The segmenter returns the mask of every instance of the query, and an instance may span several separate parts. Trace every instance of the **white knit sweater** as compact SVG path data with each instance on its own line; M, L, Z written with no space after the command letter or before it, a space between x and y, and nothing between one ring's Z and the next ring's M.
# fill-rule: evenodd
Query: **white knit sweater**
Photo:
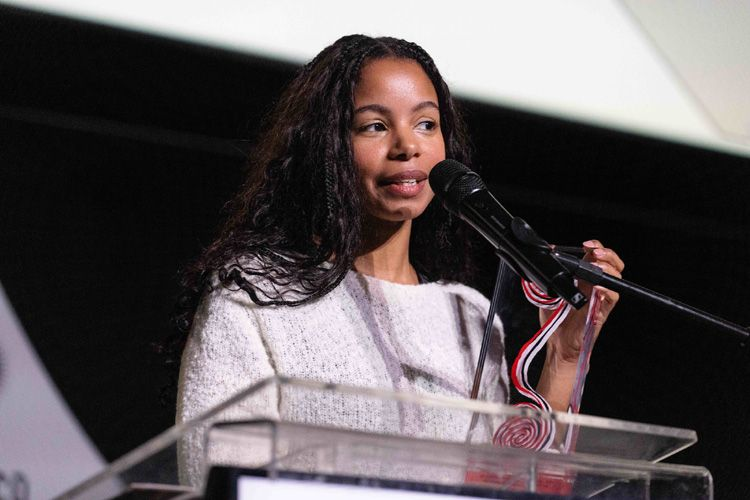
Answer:
M219 287L205 297L196 313L191 333L182 358L177 409L177 422L187 421L261 379L277 374L320 381L466 398L470 392L489 303L479 292L460 284L433 283L417 285L400 285L367 276L351 271L337 288L323 297L303 306L256 306L243 291L232 291ZM448 421L439 413L402 412L396 422L389 420L367 402L280 399L272 390L246 402L222 416L228 419L261 417L374 431L462 440L466 434L469 421ZM485 368L480 399L505 402L509 393L501 323L495 320L493 341ZM197 486L202 482L203 429L199 429L182 439L178 452L181 481Z

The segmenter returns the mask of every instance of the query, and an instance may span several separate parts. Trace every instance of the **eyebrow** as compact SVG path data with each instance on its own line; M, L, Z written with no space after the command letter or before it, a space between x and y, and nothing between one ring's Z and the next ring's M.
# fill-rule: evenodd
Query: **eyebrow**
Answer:
M354 115L368 111L372 111L383 114L386 114L390 113L390 109L385 106L378 104L369 104L358 108L354 111ZM439 110L438 105L433 101L423 101L418 104L412 108L412 112L420 111L425 108L433 108Z

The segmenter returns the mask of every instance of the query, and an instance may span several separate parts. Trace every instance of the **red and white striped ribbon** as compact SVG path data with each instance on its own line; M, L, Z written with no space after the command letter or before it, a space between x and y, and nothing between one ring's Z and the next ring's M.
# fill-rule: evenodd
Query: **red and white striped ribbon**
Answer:
M522 280L522 287L527 299L537 307L554 311L544 324L520 350L512 366L511 377L514 385L520 394L531 400L531 402L520 403L514 406L531 408L548 412L551 411L551 406L530 384L528 378L528 369L535 357L542 349L548 340L569 314L571 307L561 299L548 296L535 283ZM519 417L508 420L499 427L493 437L493 443L504 446L510 446L541 450L548 449L554 440L554 425L547 418Z

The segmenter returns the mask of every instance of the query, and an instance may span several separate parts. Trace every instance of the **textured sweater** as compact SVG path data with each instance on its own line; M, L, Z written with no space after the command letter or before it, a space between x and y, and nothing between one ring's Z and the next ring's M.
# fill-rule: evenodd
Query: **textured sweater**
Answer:
M187 421L254 383L276 374L318 381L466 398L470 392L489 302L477 291L460 284L431 283L418 285L395 284L350 271L337 288L323 297L302 306L258 306L243 292L218 287L204 298L196 313L182 360L178 395L177 422ZM464 439L468 430L468 420L449 418L439 412L399 411L397 419L389 418L370 401L328 401L317 398L280 398L275 391L266 391L257 397L244 402L222 415L227 419L268 418L378 432L456 440ZM508 392L502 326L495 320L494 336L484 373L480 399L505 402ZM203 427L181 439L178 454L181 481L197 486L202 482Z

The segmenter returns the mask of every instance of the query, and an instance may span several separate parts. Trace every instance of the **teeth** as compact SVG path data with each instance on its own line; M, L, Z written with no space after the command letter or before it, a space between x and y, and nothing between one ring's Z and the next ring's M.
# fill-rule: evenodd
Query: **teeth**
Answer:
M414 179L408 179L406 180L398 181L398 183L406 185L412 186L417 184L417 181Z

